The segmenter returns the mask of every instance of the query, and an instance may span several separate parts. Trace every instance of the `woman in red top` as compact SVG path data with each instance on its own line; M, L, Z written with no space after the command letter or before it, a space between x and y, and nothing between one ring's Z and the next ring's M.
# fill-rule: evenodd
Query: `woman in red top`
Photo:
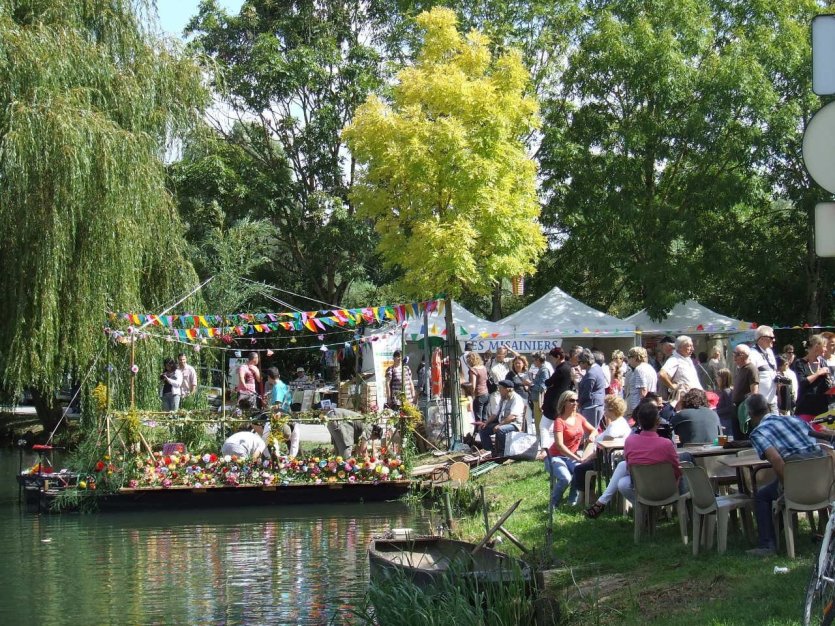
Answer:
M588 434L589 441L593 442L597 435L597 431L577 410L577 393L569 390L564 392L560 397L557 404L557 418L554 423L554 433L555 439L549 450L549 456L546 460L546 470L556 478L550 501L554 507L559 506L566 488L571 484L574 467L583 460L582 453L578 453L584 438ZM577 491L572 488L569 494L569 503L575 506L577 498Z

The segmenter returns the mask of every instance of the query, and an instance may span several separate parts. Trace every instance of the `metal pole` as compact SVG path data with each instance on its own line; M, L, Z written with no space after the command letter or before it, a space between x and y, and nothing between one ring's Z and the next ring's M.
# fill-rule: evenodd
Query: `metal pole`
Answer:
M449 390L450 396L452 428L453 446L461 441L460 433L461 429L460 388L458 373L458 355L457 342L452 309L452 299L448 296L445 297L445 318L448 344L449 364Z
M429 343L428 322L428 311L424 308L423 316L424 324L424 380L420 381L423 388L427 391L424 409L424 419L427 426L429 422L429 404L432 398L431 373L431 360Z

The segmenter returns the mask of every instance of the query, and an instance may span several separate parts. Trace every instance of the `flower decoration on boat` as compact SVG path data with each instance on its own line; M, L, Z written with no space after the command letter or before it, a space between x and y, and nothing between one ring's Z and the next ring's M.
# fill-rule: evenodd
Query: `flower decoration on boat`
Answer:
M140 476L127 484L131 488L192 488L288 485L294 483L332 484L337 483L374 483L404 479L401 460L394 456L380 455L346 459L336 456L325 458L314 456L294 458L283 456L269 460L253 460L232 455L221 457L213 454L195 455L184 454L164 455L157 453L147 457L142 465Z

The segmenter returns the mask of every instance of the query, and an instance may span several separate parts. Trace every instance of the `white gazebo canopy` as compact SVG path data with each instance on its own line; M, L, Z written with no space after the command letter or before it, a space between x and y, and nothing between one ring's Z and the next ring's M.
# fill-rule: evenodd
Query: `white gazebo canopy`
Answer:
M689 335L735 333L754 328L751 323L726 316L711 310L694 300L688 300L678 304L660 321L652 320L644 309L626 318L625 321L631 323L641 332L647 334L685 334Z
M635 325L627 320L622 320L592 308L567 294L555 286L551 291L521 310L497 322L512 328L514 337L518 339L525 338L584 338L589 339L600 338L635 337Z

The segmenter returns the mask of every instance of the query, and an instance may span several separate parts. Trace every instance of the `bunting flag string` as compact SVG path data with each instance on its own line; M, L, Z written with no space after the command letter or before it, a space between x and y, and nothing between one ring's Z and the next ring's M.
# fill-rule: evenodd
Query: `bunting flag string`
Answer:
M443 303L439 299L414 303L347 309L340 309L297 312L241 313L226 315L163 315L128 313L109 313L109 322L114 325L124 320L133 326L153 326L181 330L213 331L215 335L224 333L226 328L254 328L254 332L268 332L282 329L296 332L306 329L311 332L317 333L328 328L355 328L357 324L393 321L400 324L409 319L419 317L425 311L443 310Z
M398 329L411 319L422 319L424 312L440 317L444 315L445 305L443 298L426 301L346 309L252 313L240 313L225 315L180 314L166 315L127 313L109 313L110 326L104 331L116 338L131 334L133 327L156 327L169 330L168 336L171 340L191 342L213 339L230 345L236 338L258 334L310 332L317 335L350 331L367 324L397 323ZM563 337L644 335L651 334L732 333L756 329L759 324L742 321L731 325L699 324L684 328L665 327L638 329L630 327L601 329L592 327L539 329L529 332L510 331L502 332L484 332L458 325L456 335L463 339L486 339L521 338L539 336ZM411 341L419 341L423 336L446 337L445 324L430 323L429 329L421 322L418 332L409 332ZM807 330L816 331L835 328L831 326L805 323L793 325L771 324L775 330ZM119 329L120 323L129 324L127 331Z

